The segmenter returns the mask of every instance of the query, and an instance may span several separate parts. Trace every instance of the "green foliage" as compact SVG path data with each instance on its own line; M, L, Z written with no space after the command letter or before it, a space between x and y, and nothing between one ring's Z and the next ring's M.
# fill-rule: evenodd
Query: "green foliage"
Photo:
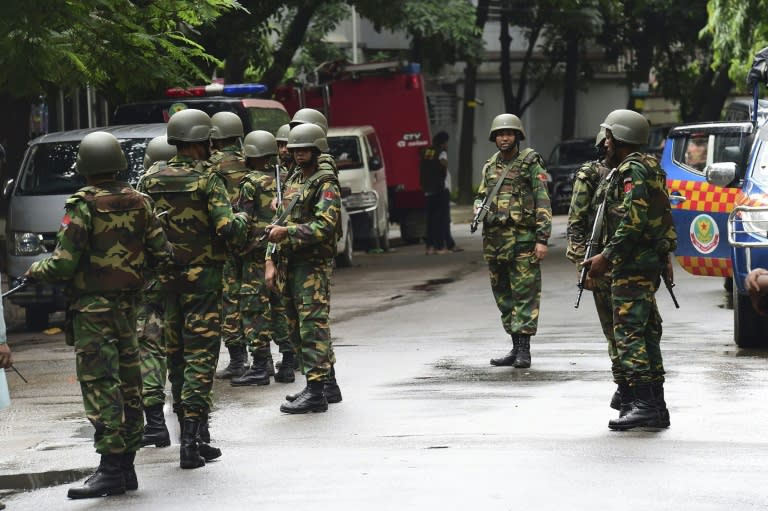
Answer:
M754 54L767 45L768 41L765 35L768 31L768 0L709 0L707 3L708 21L701 33L706 36L711 36L712 47L714 51L714 65L726 64L730 65L729 76L741 88L745 82L746 75L750 68Z

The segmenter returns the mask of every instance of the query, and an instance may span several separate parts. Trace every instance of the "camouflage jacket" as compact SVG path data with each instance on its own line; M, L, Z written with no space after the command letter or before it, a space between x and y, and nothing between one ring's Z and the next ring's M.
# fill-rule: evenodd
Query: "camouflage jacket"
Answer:
M655 157L642 153L631 153L619 166L615 175L607 187L606 215L604 224L605 228L605 247L602 253L610 262L614 271L624 272L631 271L661 270L666 263L668 253L675 249L677 239L671 214L671 208L666 187L666 176Z
M207 291L221 288L222 266L226 256L226 242L230 243L233 250L242 250L247 240L249 219L246 213L234 213L228 196L224 179L217 171L211 171L210 163L183 156L176 156L165 164L152 166L140 183L142 189L155 200L156 208L162 214L169 240L173 243L175 264L168 272L164 272L158 277L165 288L173 292L192 292Z
M274 215L272 208L272 202L276 196L276 184L274 176L275 165L268 165L264 168L259 170L251 170L242 180L234 204L236 210L248 213L251 219L249 238L251 242L243 255L250 259L256 257L262 262L263 252L267 245L266 241L259 242L258 240L264 232L266 227L272 222Z
M520 152L512 160L506 161L501 156L501 152L497 152L484 163L483 176L475 201L475 207L479 207L485 197L494 187L498 179L505 179L493 200L484 222L483 232L484 244L484 256L486 260L501 259L506 261L515 257L516 244L521 243L532 247L534 243L547 244L551 233L552 214L550 200L547 192L545 171L541 157L535 151L528 149Z
M76 310L95 312L109 309L116 294L139 291L144 282L144 267L160 262L169 263L172 257L172 249L160 222L154 214L151 200L125 183L112 181L82 188L66 201L65 212L57 237L57 245L51 257L33 263L28 272L33 279L49 283L66 282L74 299L71 307Z
M233 146L227 146L220 150L214 151L209 160L210 164L209 171L218 172L224 179L230 201L233 205L236 198L241 181L250 171L246 165L244 157L237 147Z
M586 245L591 235L596 212L604 197L605 189L599 186L608 174L609 170L602 161L597 160L583 164L577 172L574 180L567 227L567 244L566 255L568 259L575 263L579 263L583 260L586 250Z

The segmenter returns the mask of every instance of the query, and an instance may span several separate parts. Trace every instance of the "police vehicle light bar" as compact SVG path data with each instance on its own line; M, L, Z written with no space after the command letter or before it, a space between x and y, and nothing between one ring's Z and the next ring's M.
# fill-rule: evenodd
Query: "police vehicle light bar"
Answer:
M222 84L214 83L203 86L195 86L186 88L176 87L170 88L166 90L166 97L198 97L222 95L229 96L239 96L253 94L262 94L268 89L265 85L256 83L236 84Z

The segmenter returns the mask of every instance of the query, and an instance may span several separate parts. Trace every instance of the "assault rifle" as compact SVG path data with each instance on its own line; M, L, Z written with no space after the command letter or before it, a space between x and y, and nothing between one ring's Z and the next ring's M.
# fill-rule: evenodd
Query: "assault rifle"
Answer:
M495 185L489 194L486 195L474 216L470 226L470 232L473 233L477 230L478 225L484 220L489 210L493 200L497 194L506 176L506 174L498 177Z
M282 184L280 180L280 166L278 162L275 165L276 199L276 206L282 205ZM265 232L262 236L259 241L262 241L269 234L269 230L265 230ZM273 255L276 250L278 244L273 244L270 253Z
M2 294L2 298L5 298L15 293L20 291L26 287L29 283L29 279L25 278L22 278L16 286L10 289L6 292Z

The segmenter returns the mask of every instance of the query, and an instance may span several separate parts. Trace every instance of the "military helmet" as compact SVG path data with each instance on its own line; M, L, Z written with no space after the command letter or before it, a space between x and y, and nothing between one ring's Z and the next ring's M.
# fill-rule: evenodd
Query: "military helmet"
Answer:
M96 131L85 136L82 140L79 146L76 162L75 169L77 173L84 176L104 174L112 174L117 172L126 170L128 166L126 157L118 141L112 134L101 131Z
M281 142L287 142L289 133L291 128L290 124L286 123L279 127L276 133L275 137L276 141Z
M172 115L167 125L167 142L172 145L176 145L180 142L208 142L212 126L211 118L205 112L195 109L186 109L177 112Z
M211 133L211 139L219 140L224 139L235 138L244 136L244 130L242 121L238 115L232 112L222 111L223 112L218 112L211 117L212 128Z
M604 141L606 137L605 128L601 128L598 132L595 139L595 147L599 147Z
M309 123L319 126L327 133L328 127L328 122L325 116L317 110L309 108L304 108L297 111L289 123L290 127L294 128L299 125Z
M612 111L601 125L602 128L611 130L612 137L617 140L628 144L637 145L645 145L648 143L650 126L646 118L641 114L632 110L621 109Z
M287 149L307 147L312 147L316 148L322 152L328 152L328 145L326 135L324 131L321 127L314 124L306 123L308 124L301 124L291 129L288 138Z
M243 152L246 157L262 157L276 155L278 152L277 143L275 138L270 132L262 130L256 130L247 134L243 142Z
M519 117L513 114L504 113L497 116L492 121L489 135L489 139L491 142L495 142L495 132L499 130L508 129L514 130L520 133L519 140L521 141L525 139L526 135L520 119Z
M150 140L145 149L144 162L144 170L148 169L152 164L158 161L166 161L177 155L176 147L167 143L167 137L163 135L154 138Z

